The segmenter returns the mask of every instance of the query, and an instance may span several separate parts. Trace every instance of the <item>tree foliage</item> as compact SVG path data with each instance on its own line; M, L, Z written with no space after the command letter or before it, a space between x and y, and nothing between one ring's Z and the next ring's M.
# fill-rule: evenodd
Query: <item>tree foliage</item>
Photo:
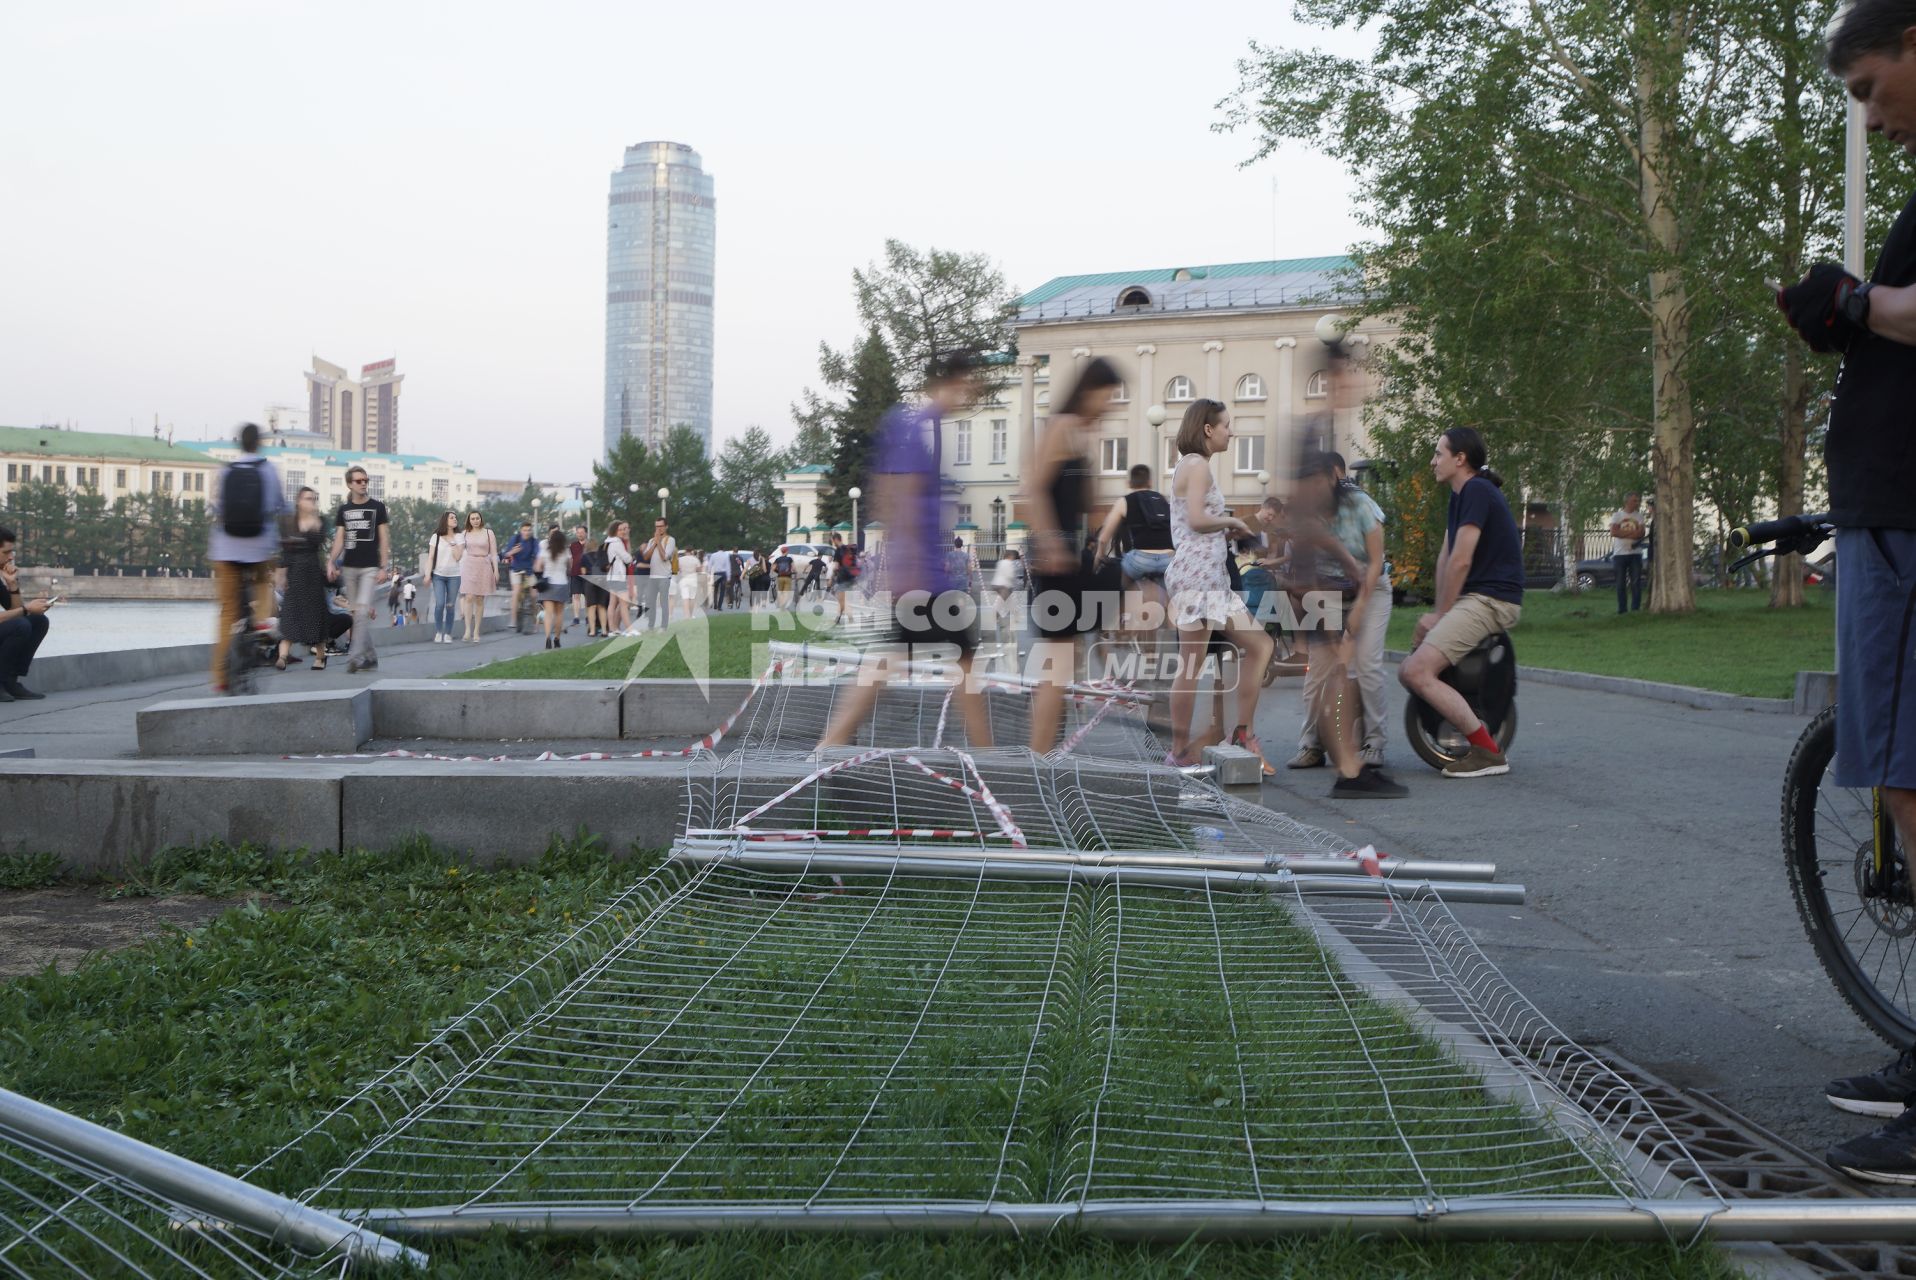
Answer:
M717 485L700 436L687 425L673 426L659 450L648 449L636 436L622 436L604 462L593 467L594 537L602 539L612 517L631 521L635 538L642 542L649 535L660 508L657 489L668 488L667 513L673 535L681 548L706 550L743 545L747 521L744 505Z
M1464 422L1484 429L1495 462L1527 498L1560 504L1566 529L1581 529L1647 476L1655 481L1659 528L1653 609L1691 608L1692 515L1698 494L1721 510L1749 508L1760 494L1800 506L1806 414L1815 401L1762 281L1796 278L1807 263L1832 252L1842 110L1838 85L1820 71L1820 29L1834 5L1760 0L1632 0L1622 8L1580 0L1483 0L1434 8L1414 0L1302 0L1298 16L1319 27L1372 26L1379 39L1371 60L1254 46L1224 126L1256 129L1262 156L1289 138L1321 145L1357 175L1370 239L1356 251L1370 314L1398 317L1405 339L1381 356L1380 448L1401 465L1421 465L1436 431Z
M986 254L933 249L921 251L897 239L885 241L884 260L852 273L860 322L884 337L904 382L916 386L936 356L957 351L977 353L1013 352L1017 293Z
M868 494L871 456L879 421L902 398L894 357L884 337L874 328L858 346L849 365L839 373L847 398L833 410L834 446L826 486L819 499L820 521L830 524L852 520L850 489L857 486Z
M753 424L741 435L727 440L719 452L716 465L718 491L736 505L739 522L738 545L765 550L785 539L785 508L776 485L791 464L789 454L776 448L768 432Z

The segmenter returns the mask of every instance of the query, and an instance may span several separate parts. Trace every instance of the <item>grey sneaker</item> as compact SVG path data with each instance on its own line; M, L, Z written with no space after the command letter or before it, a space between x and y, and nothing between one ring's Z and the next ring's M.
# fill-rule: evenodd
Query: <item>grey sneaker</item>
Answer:
M1302 769L1323 767L1326 762L1326 754L1321 748L1303 747L1287 762L1287 769Z
M1503 752L1487 751L1472 744L1466 755L1445 765L1442 772L1445 778L1472 778L1506 774L1510 771Z
M1360 759L1362 764L1381 767L1384 762L1384 745L1376 741L1364 744L1360 754Z

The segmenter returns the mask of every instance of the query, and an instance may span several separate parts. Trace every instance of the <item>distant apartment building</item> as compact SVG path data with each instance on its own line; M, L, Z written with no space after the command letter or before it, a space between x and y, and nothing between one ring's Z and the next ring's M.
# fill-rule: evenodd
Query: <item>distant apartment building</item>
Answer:
M346 368L315 357L307 373L308 405L304 429L324 437L338 448L378 453L398 453L399 393L405 375L397 372L394 358L364 365L357 380L350 376Z
M98 493L109 502L137 493L152 493L174 498L204 498L218 464L194 449L143 436L38 428L0 427L0 500L9 496L22 485L31 482L48 483L70 491Z
M697 432L710 455L712 423L713 338L716 207L713 178L703 172L699 154L684 144L654 141L627 147L622 168L612 175L608 204L605 360L604 445L608 453L622 436L636 436L650 448L658 447L673 426L685 425Z

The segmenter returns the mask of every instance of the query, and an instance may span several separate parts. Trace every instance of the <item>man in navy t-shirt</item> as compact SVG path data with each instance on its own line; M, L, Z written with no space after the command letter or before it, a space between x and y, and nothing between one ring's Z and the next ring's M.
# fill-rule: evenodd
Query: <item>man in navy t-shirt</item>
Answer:
M1480 434L1471 428L1452 428L1441 435L1432 458L1433 474L1451 489L1445 541L1437 563L1437 594L1434 609L1417 620L1414 651L1400 666L1400 681L1470 739L1469 753L1445 766L1444 775L1452 779L1507 774L1508 764L1496 742L1460 692L1442 681L1441 676L1486 638L1517 624L1523 597L1523 570L1519 532L1499 486L1484 474L1486 451Z

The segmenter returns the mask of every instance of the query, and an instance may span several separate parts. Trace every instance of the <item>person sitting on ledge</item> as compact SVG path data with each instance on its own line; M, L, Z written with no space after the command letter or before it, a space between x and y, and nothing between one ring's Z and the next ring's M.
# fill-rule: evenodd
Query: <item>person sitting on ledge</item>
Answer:
M44 695L30 690L20 682L28 672L33 656L49 630L47 614L51 601L43 597L27 601L20 598L15 551L18 539L11 529L0 527L0 702L42 699Z

